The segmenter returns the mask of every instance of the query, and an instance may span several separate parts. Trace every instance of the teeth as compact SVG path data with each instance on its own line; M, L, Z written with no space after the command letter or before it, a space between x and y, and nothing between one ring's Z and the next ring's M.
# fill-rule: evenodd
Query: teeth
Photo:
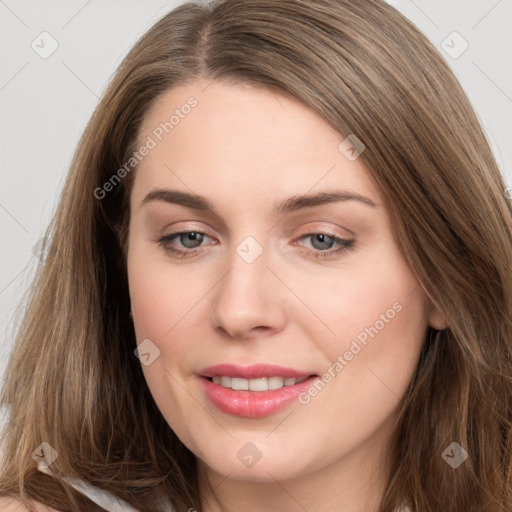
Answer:
M267 377L253 379L249 379L223 376L214 376L212 379L214 383L221 385L221 386L235 390L248 390L258 392L260 391L275 390L279 389L285 386L291 386L304 381L308 378L307 376L299 378Z
M280 389L283 385L284 383L284 379L280 377L270 377L268 380L268 389L272 390L276 389Z
M248 389L252 391L267 391L268 389L268 379L266 378L260 378L256 379L251 379L247 381L248 383Z
M220 377L220 385L224 387L231 387L231 377Z
M232 378L231 381L231 388L234 390L248 390L249 388L249 382L247 379L239 378Z

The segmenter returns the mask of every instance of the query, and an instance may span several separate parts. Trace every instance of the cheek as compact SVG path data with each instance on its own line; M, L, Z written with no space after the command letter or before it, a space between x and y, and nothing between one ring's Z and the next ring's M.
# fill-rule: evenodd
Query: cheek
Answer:
M175 332L194 328L193 319L202 298L207 294L209 287L207 279L201 277L197 272L192 275L188 272L184 271L178 266L170 266L161 260L155 261L148 261L144 256L144 247L134 246L128 258L128 276L131 305L138 343L145 338L149 338L163 350L169 339L173 339L173 349L175 353L180 351L180 338L176 338Z
M348 269L337 279L321 277L315 281L317 293L310 293L308 303L332 332L324 331L323 335L314 334L305 321L301 325L303 330L308 329L323 357L324 365L323 372L325 387L319 385L321 398L317 399L315 390L308 396L303 396L303 403L311 407L312 416L321 415L326 402L331 403L331 415L340 419L348 440L358 430L366 435L392 413L409 386L418 362L428 323L424 295L416 279L395 248L390 245L364 262L360 267ZM308 279L298 293L306 294L306 287L312 284ZM361 422L366 422L365 428L361 428Z
M333 342L324 345L324 352L329 354L330 365L338 362L334 369L336 375L332 391L345 397L340 402L340 415L349 408L356 416L363 412L360 404L365 403L364 411L370 411L376 420L382 421L396 405L405 392L415 371L427 329L427 314L422 291L413 275L402 260L389 258L384 272L380 266L369 267L365 277L357 276L351 281L346 281L342 291L333 300L328 310L328 319L335 327L337 335Z
M317 329L314 337L329 361L333 361L357 342L364 349L365 355L359 359L379 354L381 349L391 354L401 350L418 352L427 326L427 314L422 292L416 279L395 248L390 244L356 264L322 275L297 278L293 288L297 295L304 298L310 309L325 327L321 336ZM313 336L313 332L304 319L300 325ZM315 320L314 325L320 324ZM358 350L356 345L353 352Z
M299 401L304 410L304 421L296 428L295 435L299 436L304 429L314 429L318 443L317 449L321 451L321 440L332 437L333 421L336 426L336 440L333 440L332 453L326 454L326 460L361 443L392 418L413 377L424 340L427 324L423 295L414 277L406 266L399 260L389 259L384 273L381 268L369 266L363 276L354 274L340 285L329 288L329 293L316 296L313 306L323 314L322 318L335 331L336 335L317 337L317 346L326 357L322 377L323 381L316 390L313 386Z
M158 357L149 365L142 365L143 373L154 400L167 422L178 433L181 440L191 447L196 447L195 440L190 434L190 426L197 422L202 412L196 401L192 400L186 379L190 377L190 354L199 350L186 333L194 332L194 314L198 309L194 306L205 293L206 285L195 279L188 281L183 279L184 273L178 269L171 270L169 266L148 262L142 249L134 245L128 261L129 290L137 343L149 338L160 351Z

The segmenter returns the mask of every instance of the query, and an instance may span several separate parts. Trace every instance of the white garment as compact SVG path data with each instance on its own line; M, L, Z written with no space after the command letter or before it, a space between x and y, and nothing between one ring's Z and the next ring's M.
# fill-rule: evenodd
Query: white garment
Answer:
M68 478L62 478L64 480L79 492L80 492L86 496L92 501L109 512L140 512L124 501L107 492L89 484L81 480L76 480ZM163 512L175 512L171 503L167 501L162 503L161 510ZM43 466L38 466L39 470L49 475L57 477L58 476L49 469ZM404 504L403 506L396 510L396 512L411 512L409 507Z
M76 490L86 496L92 501L104 509L109 512L139 512L139 511L124 501L110 493L87 483L82 480L78 480L65 477L62 479ZM161 504L160 508L161 512L176 512L169 501L166 501ZM39 471L58 478L60 477L54 473L48 468L44 466L38 465Z

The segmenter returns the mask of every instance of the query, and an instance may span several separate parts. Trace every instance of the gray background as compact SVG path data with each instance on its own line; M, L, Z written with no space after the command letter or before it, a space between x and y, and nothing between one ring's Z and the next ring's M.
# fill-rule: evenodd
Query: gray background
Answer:
M23 310L26 292L38 261L34 249L51 217L77 142L93 109L117 66L133 44L157 20L182 1L144 0L45 0L0 0L0 37L2 60L0 83L1 134L0 199L0 385L6 368L15 330ZM443 53L468 94L482 122L507 182L512 183L512 0L389 0L395 6L420 28ZM443 52L443 44L454 55L462 50L464 42L457 36L450 36L456 30L470 47L456 59ZM53 44L59 46L49 57L41 58L40 53L51 49ZM47 31L51 36L40 36Z

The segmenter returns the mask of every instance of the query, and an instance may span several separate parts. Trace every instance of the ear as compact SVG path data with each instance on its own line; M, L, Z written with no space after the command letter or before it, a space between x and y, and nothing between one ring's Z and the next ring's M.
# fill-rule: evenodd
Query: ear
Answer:
M428 301L428 325L433 328L437 330L445 330L448 326L447 322L444 316L439 310L432 302Z

